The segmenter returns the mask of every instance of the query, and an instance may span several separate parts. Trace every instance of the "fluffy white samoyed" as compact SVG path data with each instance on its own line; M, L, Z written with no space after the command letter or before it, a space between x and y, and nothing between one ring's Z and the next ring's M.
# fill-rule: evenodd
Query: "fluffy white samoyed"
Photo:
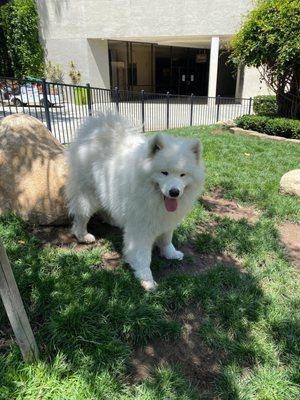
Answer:
M140 133L118 114L106 114L95 118L91 118L80 128L77 139L69 148L68 157L70 170L66 190L70 214L73 218L72 232L80 242L90 243L95 241L95 237L87 231L87 224L93 213L99 213L108 217L110 223L124 230L124 256L145 289L149 290L154 289L156 285L150 270L152 246L157 245L163 258L181 260L184 254L176 249L172 243L173 232L183 218L192 208L193 204L199 195L204 181L204 170L201 155L201 145L198 139L181 138L159 134L148 137Z

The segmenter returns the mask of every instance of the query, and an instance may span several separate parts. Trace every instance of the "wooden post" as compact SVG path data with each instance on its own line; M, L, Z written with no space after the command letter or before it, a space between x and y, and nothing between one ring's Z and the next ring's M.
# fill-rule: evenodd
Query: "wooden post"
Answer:
M32 330L19 292L5 249L0 241L0 292L3 303L11 325L25 362L32 362L38 359L38 350Z

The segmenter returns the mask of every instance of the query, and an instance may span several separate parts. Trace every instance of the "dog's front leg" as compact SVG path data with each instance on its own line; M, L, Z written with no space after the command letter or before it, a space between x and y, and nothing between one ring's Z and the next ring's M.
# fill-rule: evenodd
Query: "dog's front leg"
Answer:
M143 237L139 232L135 232L125 231L124 236L124 255L126 260L130 265L134 272L135 277L140 280L141 284L145 290L151 290L155 289L157 285L153 278L152 273L150 268L151 260L152 247L153 241L149 240L149 238Z
M156 241L156 245L159 247L161 256L162 256L168 259L173 259L182 260L184 256L184 254L180 251L176 250L176 249L172 243L173 231L169 231L159 236Z
M75 215L74 218L72 228L72 232L80 243L92 243L96 241L95 236L87 232L87 225L90 218L89 216L85 216Z

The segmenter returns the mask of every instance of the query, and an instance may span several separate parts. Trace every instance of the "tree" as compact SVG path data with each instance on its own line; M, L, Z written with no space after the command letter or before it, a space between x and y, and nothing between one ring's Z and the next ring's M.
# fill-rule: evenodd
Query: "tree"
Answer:
M1 18L0 20L0 44L1 42L0 49L0 76L4 76L8 77L12 76L13 72L12 70L11 59L10 59L6 43L6 38L1 23Z
M39 40L38 23L38 15L35 2L34 0L12 0L0 7L0 26L2 30L7 50L15 76L20 77L31 75L31 76L40 77L44 69L44 52Z
M232 49L232 59L239 64L255 67L259 69L262 77L268 85L276 94L279 115L287 117L300 118L300 0L258 0L255 8L247 16L240 30L233 39L231 43Z

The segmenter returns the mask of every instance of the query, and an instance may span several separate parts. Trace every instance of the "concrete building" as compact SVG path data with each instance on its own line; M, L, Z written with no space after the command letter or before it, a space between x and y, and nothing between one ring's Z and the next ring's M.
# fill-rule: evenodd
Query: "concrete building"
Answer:
M267 87L260 82L258 69L239 67L237 71L227 63L228 55L226 46L231 38L239 28L244 16L253 6L253 0L36 0L40 17L40 34L45 47L47 60L61 64L65 75L65 82L69 81L70 60L74 62L82 75L82 83L90 82L91 85L104 88L116 87L137 91L143 89L148 92L169 92L175 94L192 94L206 96L248 97L267 93Z

